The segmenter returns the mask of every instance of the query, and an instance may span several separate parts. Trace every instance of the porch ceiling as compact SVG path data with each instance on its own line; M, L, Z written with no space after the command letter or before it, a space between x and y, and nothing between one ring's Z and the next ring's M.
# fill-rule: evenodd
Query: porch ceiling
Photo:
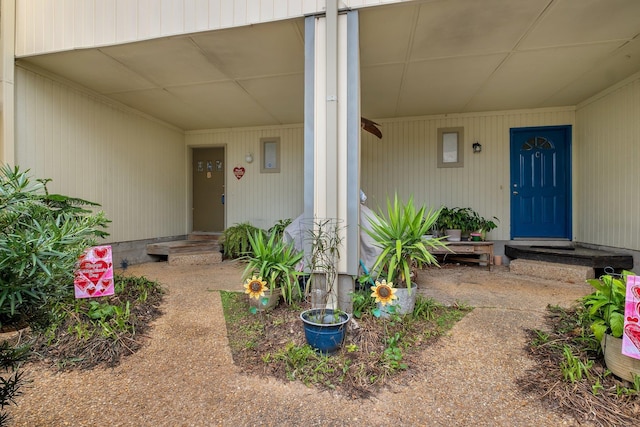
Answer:
M640 70L640 1L634 0L434 0L410 2L360 9L361 65L361 114L372 119L423 115L575 105ZM185 130L288 124L303 122L304 48L304 19L297 19L121 45L56 53L20 59Z

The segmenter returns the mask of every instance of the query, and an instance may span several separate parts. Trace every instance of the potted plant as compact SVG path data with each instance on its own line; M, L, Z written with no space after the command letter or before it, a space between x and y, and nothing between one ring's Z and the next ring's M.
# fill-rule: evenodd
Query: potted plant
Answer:
M310 273L310 289L312 308L304 311L300 314L307 342L311 347L324 354L329 354L338 350L344 341L346 334L346 326L352 316L337 307L337 298L334 291L338 276L337 265L340 255L340 250L342 239L338 222L333 219L316 219L308 224L308 242L310 246L310 256L308 262Z
M584 297L583 302L588 311L591 328L603 351L606 365L609 370L619 377L632 382L634 374L640 376L640 360L626 356L622 354L622 337L624 330L624 320L627 276L636 274L625 270L619 275L609 272L596 279L588 279L587 281L596 291Z
M411 196L406 204L402 204L396 193L393 204L387 199L387 212L374 213L370 226L366 231L372 238L377 246L382 250L371 270L395 288L398 301L397 314L404 314L412 312L416 293L411 291L415 283L415 269L430 265L438 265L436 258L428 249L446 247L441 238L432 238L428 239L424 237L437 221L441 210L427 210L424 205L417 209Z
M267 238L263 232L256 232L252 235L248 234L251 252L243 257L247 262L242 278L245 283L245 292L249 295L252 306L259 310L274 308L282 295L286 303L291 304L296 295L302 295L299 285L298 277L301 273L298 268L303 258L304 253L295 249L293 243L285 243L277 233L273 233Z

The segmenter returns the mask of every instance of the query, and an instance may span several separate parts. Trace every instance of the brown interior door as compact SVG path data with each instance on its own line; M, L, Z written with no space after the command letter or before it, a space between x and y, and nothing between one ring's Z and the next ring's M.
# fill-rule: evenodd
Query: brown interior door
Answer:
M193 150L193 231L220 232L224 231L224 194L225 178L224 147L215 147L213 148L198 148Z

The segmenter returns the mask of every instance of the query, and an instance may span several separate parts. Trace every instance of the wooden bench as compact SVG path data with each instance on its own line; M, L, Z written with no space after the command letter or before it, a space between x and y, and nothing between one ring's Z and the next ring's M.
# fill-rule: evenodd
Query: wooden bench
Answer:
M442 255L445 262L447 259L468 262L477 263L479 264L486 263L489 270L491 270L494 260L493 249L494 245L493 242L483 241L471 241L449 242L444 242L447 248L430 248L429 252L435 255Z

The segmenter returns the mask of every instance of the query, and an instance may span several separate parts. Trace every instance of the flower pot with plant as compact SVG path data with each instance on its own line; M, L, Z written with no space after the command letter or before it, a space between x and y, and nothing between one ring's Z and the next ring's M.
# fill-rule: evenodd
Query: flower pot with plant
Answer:
M591 328L597 341L601 343L607 368L618 377L633 382L633 375L640 375L640 360L623 355L621 351L622 345L622 337L624 330L624 321L627 275L636 275L629 271L624 271L619 275L607 269L606 273L597 279L588 279L587 281L596 291L582 298L583 302L588 311Z
M430 265L438 265L437 260L429 249L446 247L441 238L432 238L428 239L424 237L437 221L441 210L426 209L424 205L417 209L411 196L405 205L399 199L396 193L393 203L387 199L387 212L374 213L370 223L371 228L367 232L382 251L370 271L376 274L395 290L394 294L401 300L406 299L399 294L407 292L407 305L396 309L396 313L405 314L413 311L412 301L415 305L415 293L411 289L416 286L415 279L417 269ZM383 287L385 294L381 296L385 298L390 291Z
M302 312L300 316L303 326L307 343L317 351L325 354L337 351L344 341L346 334L346 326L352 316L337 308L337 298L334 291L338 277L337 264L340 257L340 250L342 243L341 231L337 219L315 219L307 223L307 239L310 249L308 264L310 272L309 291L311 298L312 308Z
M253 306L259 310L266 309L276 305L281 295L287 304L291 304L296 295L302 295L299 287L298 276L302 273L297 269L303 258L304 253L295 249L293 243L285 243L277 233L273 233L267 238L264 233L256 232L249 236L251 252L243 258L247 263L242 278L245 283L245 291L249 296Z

